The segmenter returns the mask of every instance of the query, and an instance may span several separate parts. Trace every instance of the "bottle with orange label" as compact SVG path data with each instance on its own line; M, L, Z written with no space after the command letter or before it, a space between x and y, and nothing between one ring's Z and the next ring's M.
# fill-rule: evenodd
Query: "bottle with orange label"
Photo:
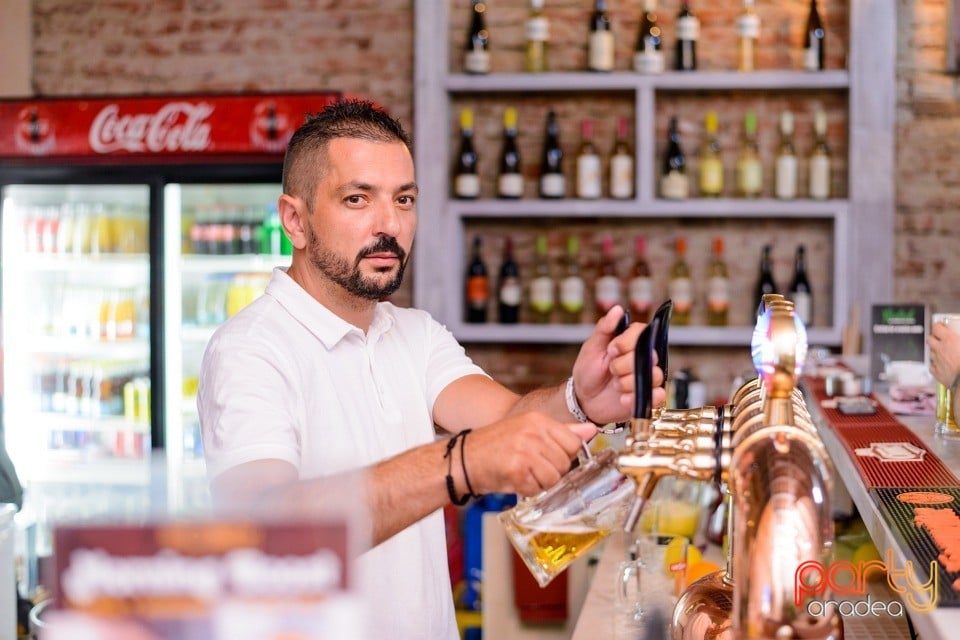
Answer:
M707 283L707 324L713 326L726 326L728 322L728 313L730 297L729 292L729 279L728 270L723 257L724 245L722 237L718 237L713 240L713 256L709 268Z
M473 241L471 260L468 266L465 281L465 320L469 323L483 323L487 321L487 310L489 298L489 278L487 268L482 258L482 239L477 235Z

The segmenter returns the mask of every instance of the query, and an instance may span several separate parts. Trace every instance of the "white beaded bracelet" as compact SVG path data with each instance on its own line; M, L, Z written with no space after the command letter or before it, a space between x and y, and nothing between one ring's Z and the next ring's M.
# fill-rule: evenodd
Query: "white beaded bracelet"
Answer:
M573 378L572 376L567 380L565 394L566 402L568 411L581 423L590 423L590 421L580 406L576 397Z

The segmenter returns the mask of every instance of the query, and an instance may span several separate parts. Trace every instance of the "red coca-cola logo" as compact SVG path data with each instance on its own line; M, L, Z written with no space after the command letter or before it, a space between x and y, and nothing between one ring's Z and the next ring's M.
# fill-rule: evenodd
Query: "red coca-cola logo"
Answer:
M293 119L286 109L280 107L275 100L265 100L254 106L253 117L250 124L250 142L256 148L271 152L283 152L293 132Z
M49 152L55 145L54 129L51 118L45 109L38 105L29 105L19 111L17 119L15 140L18 149L32 154L41 155Z
M211 125L207 120L214 111L214 106L204 102L194 103L183 101L165 103L154 113L122 114L117 103L108 104L98 113L91 125L88 138L91 149L97 153L106 154L124 151L131 153L188 152L201 152L209 147L211 140Z

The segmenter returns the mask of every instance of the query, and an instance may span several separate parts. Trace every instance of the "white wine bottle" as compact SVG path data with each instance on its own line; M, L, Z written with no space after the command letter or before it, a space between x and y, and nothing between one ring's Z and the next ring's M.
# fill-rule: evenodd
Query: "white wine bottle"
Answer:
M601 160L593 141L593 124L591 119L585 117L581 124L581 145L576 160L576 197L587 199L596 199L601 197L602 187L601 182Z
M815 142L809 158L809 197L815 199L826 199L831 197L831 164L830 151L826 141L827 125L827 119L824 111L818 110L814 116Z
M724 169L720 145L717 137L718 123L718 117L716 111L709 111L705 117L705 139L701 146L699 157L699 188L701 197L721 197L724 187Z
M587 68L591 71L609 72L613 70L614 64L615 41L611 23L607 8L606 0L595 0L594 10L590 19L590 31L587 50Z
M760 20L754 9L754 0L743 0L743 9L737 18L736 25L738 45L737 58L737 70L743 72L751 72L756 70L756 53L760 32Z
M628 199L632 197L634 192L634 158L631 144L628 139L628 124L626 118L618 118L616 126L616 133L614 145L610 160L610 197L617 199Z
M525 24L526 40L526 71L533 73L547 72L547 53L549 37L549 23L543 12L543 6L544 0L530 0L530 13Z
M761 195L763 187L763 169L756 138L756 115L751 111L744 115L744 134L737 161L737 190L739 196L747 198L755 198Z
M794 123L793 114L789 111L785 111L781 114L780 123L780 131L781 137L775 163L775 196L779 199L794 199L797 195L797 181L798 165L793 140Z

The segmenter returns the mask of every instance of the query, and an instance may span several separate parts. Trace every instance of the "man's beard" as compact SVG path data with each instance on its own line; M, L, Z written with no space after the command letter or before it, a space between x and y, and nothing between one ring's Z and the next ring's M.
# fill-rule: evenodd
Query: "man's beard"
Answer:
M345 259L322 247L316 234L308 227L308 242L307 251L310 262L329 279L342 287L348 292L360 298L371 300L379 300L397 291L401 285L406 265L406 254L394 237L381 236L376 243L361 250L352 265ZM359 266L362 259L372 254L384 252L394 253L399 259L399 267L393 279L384 284L369 278L365 278L361 272Z

